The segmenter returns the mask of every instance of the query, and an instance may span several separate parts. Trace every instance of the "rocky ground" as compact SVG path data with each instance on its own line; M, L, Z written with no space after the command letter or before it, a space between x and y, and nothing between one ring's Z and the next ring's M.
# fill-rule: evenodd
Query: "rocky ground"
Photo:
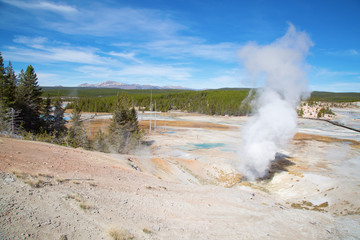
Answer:
M312 120L303 120L299 132L291 143L278 154L277 160L272 166L268 178L253 182L242 181L242 177L236 169L236 162L239 158L236 147L241 143L241 129L247 118L217 117L181 114L175 116L179 124L161 124L148 138L150 146L139 149L135 155L107 154L63 147L44 143L4 138L0 138L0 239L116 239L116 234L127 239L311 239L360 239L360 182L358 173L360 169L360 144L356 136L344 129L332 137L318 135L317 128L324 130L334 127L321 122L315 127ZM311 128L317 135L311 135Z

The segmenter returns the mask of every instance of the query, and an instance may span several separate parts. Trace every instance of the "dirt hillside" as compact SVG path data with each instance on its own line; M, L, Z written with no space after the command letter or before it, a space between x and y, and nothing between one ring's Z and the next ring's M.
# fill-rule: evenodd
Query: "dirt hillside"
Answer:
M44 143L4 138L0 138L0 202L1 216L0 239L115 239L116 234L123 236L127 239L278 239L337 239L352 238L353 229L346 228L329 214L316 211L307 211L291 207L271 194L245 186L226 188L221 186L193 184L161 179L148 172L136 170L135 156L107 154L63 147Z

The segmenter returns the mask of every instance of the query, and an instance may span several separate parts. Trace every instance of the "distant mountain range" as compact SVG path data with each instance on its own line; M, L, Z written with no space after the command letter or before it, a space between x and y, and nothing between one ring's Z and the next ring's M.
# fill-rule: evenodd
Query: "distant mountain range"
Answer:
M185 89L190 90L190 88L187 88L179 86L162 86L164 87L150 85L130 84L123 83L112 81L105 81L105 82L94 84L89 84L87 83L81 84L77 87L97 88L109 88L128 89Z

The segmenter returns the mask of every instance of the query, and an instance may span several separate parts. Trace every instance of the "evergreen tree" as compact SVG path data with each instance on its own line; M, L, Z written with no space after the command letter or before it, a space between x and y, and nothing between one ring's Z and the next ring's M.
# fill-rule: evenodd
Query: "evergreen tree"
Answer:
M98 132L97 132L94 144L94 150L102 152L109 152L108 145L106 141L105 135L100 128Z
M2 102L2 106L5 107L4 97L5 81L5 69L3 61L3 58L1 52L0 53L0 101Z
M11 122L8 116L7 108L4 107L2 100L0 100L0 133L9 133L11 130Z
M133 107L131 110L129 109L130 103L128 96L124 93L119 99L118 95L116 106L113 115L112 121L109 127L110 136L110 140L112 145L118 153L127 153L135 149L140 142L142 136L141 132L138 127L138 123L137 116L135 109Z
M67 143L72 147L76 148L81 147L86 149L89 148L89 141L83 124L81 120L81 112L80 108L78 104L76 104L75 107L72 112L72 119L71 126L69 129L67 137Z
M7 113L5 104L3 99L5 80L5 70L3 62L3 60L1 52L0 53L0 132L4 132L8 130L8 125L9 125L7 117L6 118Z
M65 110L62 106L62 102L60 97L57 97L55 100L54 106L53 121L52 130L53 130L55 134L55 138L59 138L62 135L66 133L67 129L65 125L67 121L64 118L64 114Z
M17 117L19 113L15 108L15 102L16 80L16 76L10 61L8 67L4 67L3 60L2 56L0 51L0 130L4 133L9 133L13 134L17 128Z
M5 108L3 105L2 101L0 99L0 132L3 134L10 134L12 135L17 133L18 131L18 120L19 111L17 111L13 108Z
M49 96L48 96L45 102L45 104L42 111L42 118L41 116L42 123L42 127L44 131L48 134L52 131L52 127L54 120L54 116L51 114L52 112L51 100Z
M42 90L38 84L38 79L33 67L29 65L24 73L23 69L19 75L20 82L19 80L19 85L17 89L17 102L16 104L20 111L20 118L22 122L22 125L25 131L38 132L41 126L40 115L41 108L42 104L41 93L42 95Z
M7 67L5 69L5 74L3 90L3 95L4 102L8 108L15 108L16 93L17 81L16 75L14 70L13 69L11 62L9 60L9 63Z

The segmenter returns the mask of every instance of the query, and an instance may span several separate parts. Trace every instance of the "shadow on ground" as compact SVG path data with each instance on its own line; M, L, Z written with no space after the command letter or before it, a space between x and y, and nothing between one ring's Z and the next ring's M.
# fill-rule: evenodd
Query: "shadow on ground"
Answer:
M287 155L279 153L276 153L275 158L274 160L273 160L267 175L259 180L262 180L271 181L276 173L279 173L285 171L289 171L286 169L290 166L296 165L295 164L295 163L291 161L291 157Z

